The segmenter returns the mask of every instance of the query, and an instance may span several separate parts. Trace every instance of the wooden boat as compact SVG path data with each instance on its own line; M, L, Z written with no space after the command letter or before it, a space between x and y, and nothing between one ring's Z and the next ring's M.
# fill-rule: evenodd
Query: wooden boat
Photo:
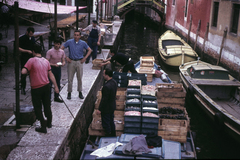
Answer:
M173 32L169 30L162 35L161 36L158 41L158 48L160 56L164 63L170 66L177 67L179 67L179 65L184 64L184 63L196 60L198 56L196 52L182 39Z
M215 122L220 130L224 131L240 143L240 110L239 103L240 97L239 92L240 82L232 77L227 70L219 66L212 65L208 63L198 60L200 61L195 61L186 63L178 67L180 71L180 76L187 91L193 94L196 100L209 117Z
M115 133L120 137L112 137L92 136L94 135L89 136L86 142L85 146L81 155L80 160L101 159L196 159L196 153L193 138L192 132L188 130L187 138L185 139L187 139L185 143L175 142L177 141L165 140L163 138L163 143L162 147L157 147L157 149L153 148L152 153L153 154L148 154L131 156L127 155L120 154L118 153L122 151L121 148L116 148L113 153L113 154L108 157L97 157L93 155L91 155L92 152L98 149L106 146L112 143L120 142L121 143L126 143L134 137L140 135L140 134L119 133L121 132L119 131ZM166 82L162 81L161 78L154 78L152 82L151 83L147 82L147 84L160 83L164 83L168 84L173 82L171 80L164 71L160 69L160 67L156 64L155 63L153 69L159 70L164 73L164 74L167 78ZM140 62L136 62L135 67L136 69L140 67ZM122 127L116 126L116 128L120 128Z

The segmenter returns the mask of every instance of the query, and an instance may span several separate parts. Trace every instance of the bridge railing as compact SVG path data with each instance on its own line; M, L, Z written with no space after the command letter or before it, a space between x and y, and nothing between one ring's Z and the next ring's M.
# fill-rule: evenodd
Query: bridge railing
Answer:
M159 0L123 0L118 2L118 0L117 0L115 5L114 6L114 14L116 15L118 11L119 10L125 7L130 4L131 5L132 5L136 6L137 2L138 4L141 3L148 5L155 5L161 8L162 9L164 9L164 5L163 1Z

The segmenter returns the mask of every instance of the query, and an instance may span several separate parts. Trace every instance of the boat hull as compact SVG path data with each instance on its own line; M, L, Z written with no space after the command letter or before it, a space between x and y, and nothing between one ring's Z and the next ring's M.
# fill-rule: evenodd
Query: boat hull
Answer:
M192 98L194 98L200 107L211 120L215 123L217 128L221 131L223 131L239 143L240 143L240 120L231 114L223 108L215 101L211 98L197 85L192 83L191 77L187 74L185 70L181 69L181 65L179 68L180 72L180 77L183 83L184 88L190 93L187 95L192 95Z

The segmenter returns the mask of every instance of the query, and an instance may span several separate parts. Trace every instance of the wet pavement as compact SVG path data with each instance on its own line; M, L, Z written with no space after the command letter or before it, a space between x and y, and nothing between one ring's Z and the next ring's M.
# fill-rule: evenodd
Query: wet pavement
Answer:
M16 145L29 128L31 126L24 126L18 131L15 130L15 122L13 114L13 108L16 104L15 97L15 70L14 68L15 66L13 54L13 42L8 42L9 40L14 39L14 27L11 23L8 33L8 37L3 36L3 40L0 40L0 45L8 46L8 62L2 65L2 69L0 72L0 160L5 159L10 152ZM30 88L29 78L27 77L26 95L20 94L20 105L28 104L32 105L31 101ZM67 82L67 65L62 67L61 87L64 87ZM21 20L19 28L19 35L24 34L29 26L25 22ZM49 31L49 28L37 25L30 25L35 28L35 32ZM48 51L48 35L43 35L44 41L45 50ZM87 16L84 21L79 23L79 27L87 27ZM59 15L58 20L63 19L71 15ZM49 21L49 19L45 19L41 24L47 26ZM65 50L65 51L68 56L68 50ZM66 95L64 93L63 98L66 98ZM51 17L50 21L54 21ZM88 64L90 68L91 62ZM23 145L24 141L20 144ZM34 130L33 126L31 130ZM54 132L51 134L55 134ZM20 72L20 66L19 69ZM86 95L86 93L83 94ZM53 100L53 95L52 98Z

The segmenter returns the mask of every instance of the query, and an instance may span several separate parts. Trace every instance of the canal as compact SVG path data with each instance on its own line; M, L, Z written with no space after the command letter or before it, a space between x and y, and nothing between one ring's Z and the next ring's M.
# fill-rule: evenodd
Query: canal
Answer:
M162 64L160 58L157 47L158 47L158 39L164 30L159 31L159 28L156 23L154 23L142 15L135 12L131 12L126 15L125 19L125 23L123 31L123 37L119 48L119 52L125 53L126 55L130 56L135 63L140 60L140 56L146 55L150 55L155 57L155 63L159 64L162 68L169 76L173 81L180 82L179 71L170 69ZM215 158L224 159L240 159L240 149L239 144L230 138L229 138L227 134L223 133L215 128L215 126L202 111L197 105L195 101L190 99L186 99L186 106L190 119L191 130L196 133L195 146L199 148L197 154L198 159L217 159Z

